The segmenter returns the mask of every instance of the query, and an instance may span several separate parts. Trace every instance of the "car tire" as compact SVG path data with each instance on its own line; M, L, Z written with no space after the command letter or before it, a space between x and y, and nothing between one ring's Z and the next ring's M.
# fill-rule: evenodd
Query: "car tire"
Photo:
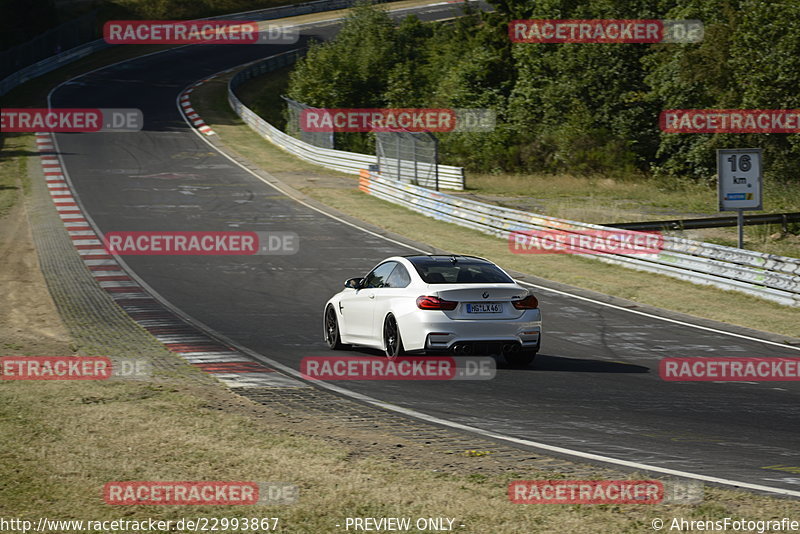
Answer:
M393 315L389 314L384 321L383 332L384 351L387 358L392 360L404 354L404 350L398 326L396 320Z
M325 313L324 322L325 340L330 350L341 350L349 347L341 342L341 335L335 310L332 306L328 306Z

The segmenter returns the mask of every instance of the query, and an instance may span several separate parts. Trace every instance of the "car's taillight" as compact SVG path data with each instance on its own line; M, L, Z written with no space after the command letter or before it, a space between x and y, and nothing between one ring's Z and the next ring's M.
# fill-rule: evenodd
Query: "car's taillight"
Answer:
M511 301L515 309L521 310L530 309L534 309L538 308L538 299L534 295L530 295L522 300L516 301Z
M426 310L454 310L457 306L458 303L454 301L447 301L434 296L419 296L416 301L418 308Z

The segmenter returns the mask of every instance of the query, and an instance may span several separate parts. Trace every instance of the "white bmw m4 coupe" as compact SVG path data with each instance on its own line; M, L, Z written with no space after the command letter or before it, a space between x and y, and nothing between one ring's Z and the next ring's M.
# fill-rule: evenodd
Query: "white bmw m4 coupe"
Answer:
M486 354L503 354L510 365L523 366L530 364L540 347L541 333L541 315L536 297L518 284L498 266L485 259L469 256L417 255L387 258L362 278L351 278L344 283L344 289L325 304L323 322L325 339L330 348L335 350L357 345L383 350L388 358L394 358L407 352L433 354L439 353L461 355Z

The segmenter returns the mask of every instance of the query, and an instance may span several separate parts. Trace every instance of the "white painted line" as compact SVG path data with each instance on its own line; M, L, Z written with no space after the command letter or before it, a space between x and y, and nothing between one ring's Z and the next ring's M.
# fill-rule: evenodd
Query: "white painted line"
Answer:
M497 439L589 459L688 478L786 495L800 496L800 491L751 484L730 480L652 466L548 445L495 433L426 415L415 411L388 404L348 390L320 382L319 386L334 390L352 398L359 398L365 402L417 418ZM209 146L241 168L274 189L301 204L332 219L389 242L394 243L410 250L426 253L426 251L386 237L325 212L290 194L276 185L268 182L254 172L245 167L206 140ZM195 320L173 306L151 287L138 277L133 270L128 269L132 278L136 279L163 305L191 324L197 326L232 345L237 346L234 342L200 322ZM242 348L242 351L265 363L290 375L300 378L300 372L264 356ZM579 297L568 293L562 293L566 296L578 298L604 306L612 307L666 321L665 318L611 305L583 297ZM52 94L63 84L91 73L86 73L62 83L52 89L48 95L48 105L52 100ZM696 325L669 319L670 322L696 327ZM95 71L114 66L110 65L95 69ZM121 64L133 60L129 59L114 64ZM757 341L766 342L763 340L739 336ZM124 260L120 259L120 263L126 266ZM731 333L720 331L720 333L731 335ZM87 212L86 218L92 220ZM526 284L535 287L539 287L532 284Z
M542 286L519 280L518 283L564 296L614 309L671 323L715 333L734 337L795 350L800 351L800 347L762 339L742 334L730 332L664 317L620 306L599 301L589 298Z
M311 388L311 386L303 382L285 376L277 373L245 373L237 374L233 373L229 374L225 373L209 373L213 376L217 378L229 387L284 387Z
M98 281L99 285L104 288L109 287L141 287L134 281L123 281L120 280L116 281Z
M151 299L151 297L145 293L139 292L134 292L130 293L109 293L112 299L117 300L126 300L147 299Z
M102 271L92 271L94 278L98 278L114 276L128 276L128 273L122 270L106 270Z
M161 334L157 335L154 335L161 343L180 343L184 344L203 343L209 343L210 339L208 336L195 334Z
M785 495L800 496L800 491L754 484L671 469L558 447L493 432L434 417L423 413L393 405L328 383L318 382L319 386L379 407L437 424L509 442L591 460L687 478ZM277 185L269 182L219 149L207 140L209 147L249 174L302 205L341 223L383 240L423 254L429 252L408 244L389 238L328 213L294 196ZM276 369L295 377L302 378L299 372L272 359L239 346L237 343L204 324L195 320L174 307L142 280L138 281L164 305L189 322L209 332L246 353ZM784 346L778 343L700 326L609 304L592 299L532 284L520 282L527 285L599 305L626 311L655 319L702 329L769 344Z
M119 264L113 259L84 259L83 261L85 265L90 266L98 266L105 265L103 266L115 265Z
M228 355L222 355L219 353L182 353L179 355L190 363L242 363L253 362L252 359L239 353L223 353Z

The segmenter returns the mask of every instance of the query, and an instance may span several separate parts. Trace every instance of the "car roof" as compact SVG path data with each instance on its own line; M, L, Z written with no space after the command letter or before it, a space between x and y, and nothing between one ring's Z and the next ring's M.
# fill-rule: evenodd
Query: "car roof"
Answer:
M401 257L413 262L415 260L427 259L449 261L453 259L468 259L474 261L489 263L493 263L485 258L475 256L454 254L422 255L418 254L416 255L406 255Z

